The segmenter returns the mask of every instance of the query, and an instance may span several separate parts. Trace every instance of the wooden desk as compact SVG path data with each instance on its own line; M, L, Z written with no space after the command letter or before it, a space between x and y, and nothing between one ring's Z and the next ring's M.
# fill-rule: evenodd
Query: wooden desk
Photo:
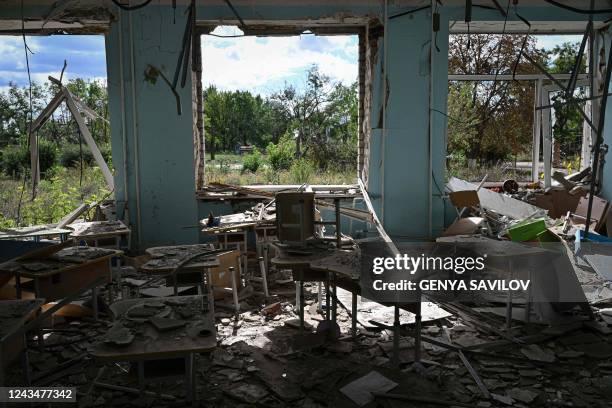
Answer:
M6 300L0 301L0 386L4 386L4 375L6 368L17 359L25 349L26 345L26 340L24 336L16 334L29 318L36 313L44 303L44 299L30 299L28 300Z
M0 239L17 239L19 240L29 238L37 242L42 238L59 237L61 242L64 242L72 231L71 229L58 228L53 225L41 225L39 226L35 226L16 228L0 231Z
M15 260L0 264L0 274L14 276L16 285L17 297L21 298L23 290L33 292L36 298L43 298L48 302L60 299L74 293L99 277L105 278L104 283L112 283L112 275L110 261L113 257L122 255L121 251L109 249L86 247L67 247L51 255L38 257L31 257L25 256ZM94 315L97 315L97 302L93 302ZM97 295L97 288L94 288L92 295L95 299ZM22 282L23 277L29 282Z
M193 398L195 394L195 389L194 353L200 353L209 352L215 349L217 344L214 316L210 296L197 296L181 296L162 298L146 298L123 300L114 303L110 307L115 319L115 324L105 336L103 341L93 346L91 354L99 363L124 362L136 362L138 367L138 377L141 390L144 390L145 376L145 361L185 358L185 383L188 397ZM150 321L151 317L136 317L130 316L130 311L150 304L154 310L160 310L153 318L162 317L181 320L186 325L175 329L160 331L156 329ZM119 346L114 345L108 341L116 330L128 330L134 337L130 344Z
M227 251L215 250L213 246L208 244L199 244L195 245L187 245L154 247L150 248L145 251L152 258L139 268L142 271L149 274L166 275L166 284L177 287L192 286L197 285L202 294L204 294L204 274L206 274L212 283L211 269L220 265L218 255ZM192 257L202 253L202 256L189 262L181 267L177 269L177 267ZM176 276L169 275L176 270ZM211 254L206 255L207 252Z
M183 266L183 271L201 271L206 268L218 266L219 262L216 258L218 254L226 251L219 251L209 244L198 244L194 245L165 246L148 248L144 251L152 258L140 267L143 272L153 274L167 274L171 272L182 262L188 258L199 253L211 252L209 257L203 256Z
M77 240L93 241L95 247L99 246L97 241L107 239L115 239L115 248L119 249L121 246L121 238L126 237L129 243L129 236L131 231L123 222L118 220L119 221L105 221L79 222L68 225L73 231L69 236Z
M333 288L333 296L331 296L331 321L335 326L337 317L337 275L353 280L355 276L359 277L356 264L348 261L356 258L356 251L314 248L301 249L289 248L276 244L272 244L278 249L278 256L272 259L272 263L278 267L291 269L294 273L293 278L297 282L296 293L300 322L300 331L303 332L304 318L304 304L303 281L310 281L324 282L326 290L326 320L330 321L330 288ZM352 325L352 334L356 337L356 304L357 292L351 289L353 302Z

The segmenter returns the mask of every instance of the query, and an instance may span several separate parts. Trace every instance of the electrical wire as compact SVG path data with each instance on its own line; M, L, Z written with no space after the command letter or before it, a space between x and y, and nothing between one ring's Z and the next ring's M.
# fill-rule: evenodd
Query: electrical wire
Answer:
M29 87L29 118L28 133L27 146L29 152L30 146L30 142L32 130L30 125L31 125L33 117L32 86L31 75L29 61L28 52L32 52L28 46L25 33L24 1L22 0L20 8L21 12L21 25L22 37L24 48ZM25 167L23 170L23 178L22 187L17 209L17 217L16 221L18 227L21 221L21 211L25 190L27 175Z
M148 5L153 0L146 0L139 4L133 6L129 6L122 4L117 0L112 0L113 3L118 7L123 10L128 11L133 11L144 7Z
M246 25L244 21L240 15L234 7L230 0L224 0L225 2L231 10L232 12L239 21L240 23L240 27L246 27Z
M501 71L500 60L501 53L503 44L503 36L505 35L507 26L509 11L511 0L508 0L506 10L506 15L505 17L499 44L497 56L497 61L498 63L496 69L495 76L493 82L492 93L494 93L497 88L498 78L499 72Z
M546 2L553 5L566 10L581 14L585 14L589 15L596 14L608 14L612 13L612 9L600 9L594 10L582 9L564 4L560 2L553 0L543 0Z

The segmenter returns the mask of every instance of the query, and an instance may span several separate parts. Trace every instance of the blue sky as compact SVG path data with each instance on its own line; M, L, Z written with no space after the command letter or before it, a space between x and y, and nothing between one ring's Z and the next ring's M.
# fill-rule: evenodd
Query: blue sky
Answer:
M358 40L356 36L324 36L303 35L290 37L264 37L221 38L203 35L202 44L204 85L214 84L221 89L232 90L241 89L267 95L281 89L286 82L299 86L304 83L306 70L313 64L319 64L320 70L337 81L349 84L357 79ZM106 75L104 36L67 36L27 37L28 45L34 53L29 55L32 79L37 82L45 82L48 75L59 76L65 58L69 64L65 75L69 78L77 77L104 80ZM20 36L0 36L0 90L6 89L10 81L22 85L27 85L23 44ZM580 41L581 36L538 36L538 47L548 48L565 41ZM235 27L219 27L212 33L220 35L240 35L241 31Z
M29 54L30 68L32 80L40 83L47 80L48 75L59 77L65 58L68 64L65 75L69 78L80 77L95 79L106 79L104 36L88 36L58 35L45 37L39 36L27 37L28 46L34 54ZM20 36L1 36L0 44L0 89L5 88L11 81L20 85L27 85L27 74L23 42Z

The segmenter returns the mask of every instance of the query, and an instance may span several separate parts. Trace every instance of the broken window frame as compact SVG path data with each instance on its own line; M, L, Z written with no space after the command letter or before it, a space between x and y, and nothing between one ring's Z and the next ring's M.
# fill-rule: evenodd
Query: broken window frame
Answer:
M242 26L236 21L228 21L223 25L236 25L248 36L296 36L308 31L318 36L345 35L358 35L358 114L357 169L356 179L361 178L367 180L367 154L369 134L370 134L367 124L370 120L365 112L366 96L372 94L371 86L366 85L367 69L373 69L373 63L368 64L366 60L371 42L376 40L375 36L380 34L378 30L372 30L379 25L377 21L368 20L359 24L336 25L330 26L312 26L312 23L295 24L284 26L277 23L259 23L255 26L250 25ZM209 197L208 187L211 187L206 178L205 164L206 160L204 119L203 92L202 80L204 74L201 47L202 36L213 31L220 24L211 22L200 22L196 29L197 48L194 52L198 63L194 70L194 139L196 183L196 197L200 200L210 198L218 200L219 196ZM278 184L245 186L265 190L279 186ZM312 187L335 189L333 185L321 185ZM371 96L367 99L371 101ZM300 187L296 185L290 187ZM370 57L374 58L374 54Z

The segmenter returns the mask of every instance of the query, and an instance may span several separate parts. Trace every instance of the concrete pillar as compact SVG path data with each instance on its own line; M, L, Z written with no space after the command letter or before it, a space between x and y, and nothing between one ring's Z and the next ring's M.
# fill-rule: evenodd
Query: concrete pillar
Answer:
M389 20L386 32L386 47L381 43L379 47L378 79L374 81L373 100L380 104L380 109L372 108L372 136L368 186L387 232L392 236L414 240L425 239L439 235L444 226L444 206L441 196L445 184L444 173L446 149L446 116L435 111L445 112L448 87L448 21L443 18L437 40L438 51L431 41L435 40L432 31L431 10L427 9ZM387 106L382 108L385 92L385 79Z
M159 77L155 83L146 80L145 71L150 64L160 70L172 81L179 54L186 19L185 6L178 6L174 24L172 7L168 6L147 7L131 12L118 12L118 20L112 23L110 31L106 36L109 105L118 216L127 218L132 229L132 246L140 249L163 244L196 243L198 239L198 229L184 227L197 225L198 214L195 196L195 180L192 102L192 76L189 70L185 88L177 87L182 107L182 115L177 114L175 98L167 84Z
M595 90L596 94L600 95L604 93L603 84L605 77L605 65L607 62L609 52L612 52L611 46L612 38L612 32L610 28L599 31L602 36L597 36L598 40L598 46L596 49L599 51L602 46L606 52L596 54L598 59L595 70L600 71L598 75L601 79L600 89ZM612 156L609 151L604 157L605 162L600 180L602 180L602 191L599 195L612 202ZM603 138L602 151L607 146L612 146L612 126L608 125L612 119L612 100L609 96L606 107L606 125L603 130ZM596 103L596 110L599 110L599 103ZM612 86L606 91L611 93ZM597 120L599 120L599 115L596 115ZM603 43L601 40L603 37ZM601 60L603 56L603 62Z

